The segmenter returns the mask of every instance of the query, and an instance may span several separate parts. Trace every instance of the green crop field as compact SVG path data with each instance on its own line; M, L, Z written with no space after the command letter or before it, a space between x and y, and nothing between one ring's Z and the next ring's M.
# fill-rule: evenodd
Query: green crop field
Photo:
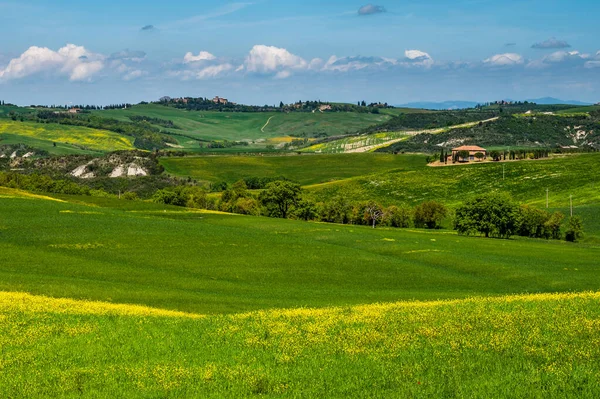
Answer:
M23 143L36 148L44 149L57 154L66 154L74 152L81 153L97 151L109 151L134 149L132 139L113 132L83 127L54 124L44 124L29 122L21 122L4 119L0 119L0 143L11 144ZM57 143L57 149L54 148L53 143ZM79 147L79 151L74 150Z
M585 244L577 245L539 240L520 240L500 241L461 237L447 231L431 232L415 230L375 229L201 212L144 203L81 197L81 201L97 201L94 206L32 198L24 198L4 188L0 211L0 276L0 290L28 292L53 296L141 304L167 309L203 313L227 313L269 308L344 305L413 299L463 298L468 296L598 289L600 277L595 267L600 248ZM464 253L471 253L469 261L464 261Z
M388 120L390 116L385 114L355 113L266 113L250 112L244 113L200 111L189 111L157 105L139 105L125 110L114 110L94 111L99 115L126 121L133 115L157 118L173 121L182 130L172 129L167 129L192 138L188 139L174 136L184 147L191 146L193 139L241 141L241 140L256 141L272 138L292 136L299 137L310 137L316 134L337 135L353 132Z
M232 397L439 397L444 396L515 397L537 392L542 396L596 397L599 392L600 306L600 277L597 264L600 246L530 239L498 240L459 236L451 232L368 228L230 215L162 206L157 204L102 198L61 196L53 198L0 187L0 390L8 397Z
M600 294L534 295L426 303L399 303L323 309L281 310L234 315L201 317L140 307L55 299L16 293L0 293L0 341L2 348L0 390L9 398L63 397L126 398L130 397L233 398L251 397L372 398L454 397L501 398L527 397L556 398L561 397L594 398L599 396L600 350Z
M164 166L167 173L184 177L189 176L201 181L212 182L226 181L230 184L247 177L284 177L305 185L322 183L381 172L399 169L404 170L408 169L412 170L425 163L422 156L415 155L399 157L389 154L330 154L326 155L253 156L201 157L189 157L177 158L173 157L161 158L160 162Z

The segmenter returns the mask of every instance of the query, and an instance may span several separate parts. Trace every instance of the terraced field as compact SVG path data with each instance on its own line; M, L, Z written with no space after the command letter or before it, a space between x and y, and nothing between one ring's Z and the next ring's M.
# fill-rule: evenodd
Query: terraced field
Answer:
M73 152L82 152L127 150L134 149L133 140L129 137L105 130L92 129L83 127L52 124L45 124L13 121L5 119L0 119L0 143L13 144L21 143L60 154L67 154ZM56 150L53 143L57 143Z

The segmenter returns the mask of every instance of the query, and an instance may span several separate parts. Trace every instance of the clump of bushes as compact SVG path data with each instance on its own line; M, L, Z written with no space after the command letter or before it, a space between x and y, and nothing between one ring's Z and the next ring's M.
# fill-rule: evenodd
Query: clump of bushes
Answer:
M577 215L570 218L567 230L563 236L562 226L565 215L560 212L553 213L526 205L520 205L513 201L506 193L491 193L486 195L478 196L468 201L457 209L454 222L454 227L460 234L467 235L479 234L486 237L509 238L514 235L533 238L540 238L560 240L564 238L568 241L575 242L583 237L583 228L581 220Z

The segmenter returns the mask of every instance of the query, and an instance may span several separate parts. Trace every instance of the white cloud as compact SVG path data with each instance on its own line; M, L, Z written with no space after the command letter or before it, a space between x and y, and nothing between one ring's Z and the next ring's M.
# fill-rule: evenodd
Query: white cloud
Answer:
M572 66L581 66L586 60L590 58L590 54L583 54L577 51L557 51L545 56L541 59L532 61L526 66L529 68L547 68L557 64Z
M503 54L498 54L491 57L483 61L486 64L490 66L506 66L519 65L524 63L524 59L521 55L514 53L507 53Z
M277 73L286 70L295 70L308 69L309 63L302 58L291 53L285 49L271 46L259 45L255 45L246 58L245 63L245 68L248 72L257 73Z
M186 53L184 57L184 63L188 63L204 61L212 61L216 59L216 57L212 54L208 52L204 51L200 51L200 53L196 56L191 52Z
M17 58L12 59L6 67L0 71L0 79L4 80L21 79L30 76L45 73L57 75L67 75L71 81L82 81L89 80L104 68L105 56L93 53L81 46L77 46L72 44L69 44L56 51L43 47L32 46Z
M410 64L423 66L428 67L432 66L434 62L433 58L427 53L419 50L405 50L405 62Z
M204 68L196 72L195 77L198 79L204 79L217 77L217 76L234 69L233 65L227 63L225 64L215 65Z
M362 57L360 56L339 58L333 55L321 69L329 71L348 72L354 70L360 70L372 67L380 66L386 63L385 59L378 57Z

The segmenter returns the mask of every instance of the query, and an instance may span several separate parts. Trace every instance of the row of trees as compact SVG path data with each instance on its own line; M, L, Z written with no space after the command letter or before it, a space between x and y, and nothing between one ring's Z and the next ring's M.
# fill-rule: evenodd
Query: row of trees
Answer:
M486 237L503 238L507 239L514 235L534 238L557 239L564 239L573 242L583 238L583 228L581 219L577 216L570 217L567 229L563 234L562 228L565 215L560 212L552 213L526 205L520 205L512 200L506 193L494 193L473 198L457 208L454 220L454 227L460 234L469 235L479 234Z
M167 188L157 191L153 198L155 202L172 205L183 206L249 215L308 220L345 224L368 225L375 227L379 225L402 228L412 227L439 229L449 212L444 205L434 201L425 202L413 208L404 205L384 207L375 201L352 202L343 196L337 196L328 201L316 202L305 195L300 185L286 180L279 180L268 182L261 193L257 195L250 191L245 181L241 180L224 190L219 199L197 186Z

